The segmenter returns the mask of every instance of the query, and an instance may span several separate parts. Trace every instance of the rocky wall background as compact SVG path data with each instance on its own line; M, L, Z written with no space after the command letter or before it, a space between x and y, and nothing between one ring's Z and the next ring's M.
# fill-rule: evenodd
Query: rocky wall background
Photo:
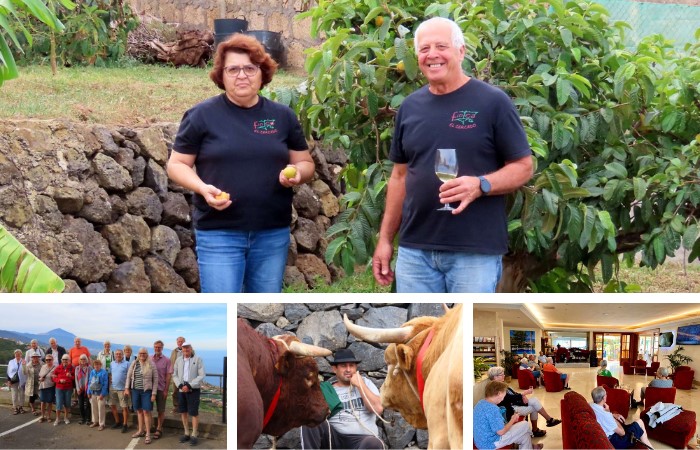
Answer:
M248 30L263 30L281 33L286 53L287 68L303 70L305 56L302 51L321 42L310 37L310 19L298 20L293 19L298 13L307 10L312 1L306 0L275 0L269 1L241 0L127 0L135 11L155 16L168 23L189 24L196 25L214 31L214 20L221 18L243 18L249 22Z
M386 368L384 360L384 350L387 344L372 344L359 341L348 333L342 321L343 314L347 314L350 320L362 326L381 328L390 328L399 327L408 320L420 316L442 316L444 312L441 304L401 304L365 303L355 304L307 303L287 303L283 304L237 304L237 316L246 318L257 331L268 337L283 334L293 334L304 342L326 348L334 352L339 349L349 348L361 362L357 368L380 388L386 376ZM427 448L428 434L426 430L416 430L405 421L397 411L385 410L381 416L393 424L386 424L377 419L381 439L392 449L415 448ZM300 430L296 428L283 435L277 442L277 448L300 448ZM329 362L330 358L316 358L325 381L333 375ZM271 441L268 435L262 435L254 448L271 448Z
M199 279L191 221L191 193L169 182L165 167L178 124L164 123L140 129L116 128L57 120L0 120L0 222L21 242L66 281L66 292L193 292L199 290ZM327 244L323 235L338 211L339 186L335 177L346 159L342 153L326 151L314 145L312 153L317 166L317 177L311 184L295 188L292 236L284 282L305 287L321 281L330 283L338 274L337 270L324 264L323 257Z

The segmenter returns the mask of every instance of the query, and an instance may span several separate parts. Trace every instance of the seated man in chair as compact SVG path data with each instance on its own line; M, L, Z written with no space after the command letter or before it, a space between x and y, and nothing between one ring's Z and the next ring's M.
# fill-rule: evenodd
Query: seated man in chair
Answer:
M542 368L543 372L553 372L559 374L561 378L563 385L564 389L569 390L570 388L568 384L569 375L559 371L554 365L552 357L547 357L547 363Z
M606 402L607 396L606 390L601 386L593 389L591 393L593 402L590 404L596 416L597 421L601 426L606 435L615 449L623 449L632 448L638 440L650 448L652 448L642 421L638 419L629 424L625 424L625 418L620 414L612 414Z

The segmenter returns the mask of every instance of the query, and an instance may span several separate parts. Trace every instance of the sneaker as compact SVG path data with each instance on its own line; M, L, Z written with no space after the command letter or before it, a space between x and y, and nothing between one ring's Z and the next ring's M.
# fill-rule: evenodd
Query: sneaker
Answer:
M53 423L54 426L58 426L60 422L58 418L54 421L54 425Z
M189 435L184 435L180 437L179 442L182 443L189 441L191 439Z
M129 430L128 429L127 425L123 425L121 432L121 433L125 433Z
M561 422L561 420L552 418L553 419L548 420L546 424L547 427L552 427L560 424Z
M117 429L121 427L122 427L122 426L120 422L116 422L112 427L111 425L111 429Z
M64 421L66 425L69 424L70 424L70 420L67 418L65 418Z
M191 446L196 446L198 442L198 438L196 436L192 436L190 439L189 444Z

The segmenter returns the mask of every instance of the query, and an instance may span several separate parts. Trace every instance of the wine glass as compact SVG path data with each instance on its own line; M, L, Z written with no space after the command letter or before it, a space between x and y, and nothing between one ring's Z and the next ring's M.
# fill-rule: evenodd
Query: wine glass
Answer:
M443 183L456 177L458 172L458 166L456 153L455 149L446 149L440 148L436 150L435 169L436 175ZM439 211L452 211L455 209L448 203L437 209Z

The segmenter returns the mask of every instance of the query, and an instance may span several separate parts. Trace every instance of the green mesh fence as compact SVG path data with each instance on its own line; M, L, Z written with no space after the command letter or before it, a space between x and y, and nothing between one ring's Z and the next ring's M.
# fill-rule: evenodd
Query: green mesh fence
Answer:
M621 20L629 24L632 28L626 31L626 45L634 47L643 37L654 34L662 34L668 39L674 41L676 48L682 49L685 44L696 42L695 33L700 26L700 3L694 6L690 5L669 3L651 3L627 0L597 0L597 2L606 7L610 13L611 21Z

